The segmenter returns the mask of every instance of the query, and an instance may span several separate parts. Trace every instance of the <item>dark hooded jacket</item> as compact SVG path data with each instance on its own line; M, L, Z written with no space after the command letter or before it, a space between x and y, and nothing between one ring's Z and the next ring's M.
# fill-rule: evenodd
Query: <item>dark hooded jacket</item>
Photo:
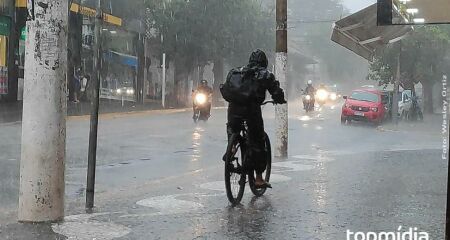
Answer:
M260 105L265 101L267 90L272 95L272 99L277 103L284 103L284 92L280 87L280 83L275 80L274 74L267 70L268 64L268 60L266 54L260 50L256 50L250 55L249 63L245 69L251 73L254 77L256 81L254 81L256 85L255 88L256 89L255 104Z

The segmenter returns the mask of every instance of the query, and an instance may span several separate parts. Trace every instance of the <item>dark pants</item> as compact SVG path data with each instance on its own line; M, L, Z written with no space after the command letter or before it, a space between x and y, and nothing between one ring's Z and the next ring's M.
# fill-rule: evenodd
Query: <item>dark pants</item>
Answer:
M262 116L261 108L259 105L251 106L238 106L230 103L228 110L228 120L227 129L228 137L235 133L241 132L243 120L247 120L249 143L249 150L248 155L252 164L257 174L261 174L265 171L267 162L265 148L265 137L264 124Z

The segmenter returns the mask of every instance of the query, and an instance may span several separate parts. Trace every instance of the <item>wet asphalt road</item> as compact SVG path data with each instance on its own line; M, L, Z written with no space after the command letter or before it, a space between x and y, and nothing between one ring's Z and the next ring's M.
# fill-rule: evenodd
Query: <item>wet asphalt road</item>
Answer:
M66 187L67 217L65 223L58 225L24 225L14 223L18 189L17 188L20 151L20 124L0 125L1 133L9 137L0 139L0 179L0 208L5 214L0 215L0 239L212 239L345 239L346 230L357 231L396 231L400 225L406 228L415 227L428 232L433 239L443 239L447 164L441 157L442 140L439 117L431 117L424 123L403 123L398 127L387 125L377 128L363 124L341 126L339 119L340 107L330 105L312 114L305 115L295 103L290 106L290 150L288 159L275 159L273 183L274 188L261 198L253 198L247 187L241 207L230 207L224 193L222 157L225 146L225 111L221 109L214 110L212 120L196 125L190 119L191 112L159 113L145 113L104 117L100 122L96 206L95 215L83 215L85 174L89 126L86 118L69 119L68 127ZM266 129L274 142L273 107L265 106Z

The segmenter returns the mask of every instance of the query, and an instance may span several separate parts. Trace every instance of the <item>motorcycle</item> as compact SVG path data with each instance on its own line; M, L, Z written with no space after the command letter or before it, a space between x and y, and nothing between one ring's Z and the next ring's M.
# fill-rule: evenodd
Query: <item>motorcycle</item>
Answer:
M302 100L303 100L303 103L304 109L306 112L310 112L314 111L315 101L314 97L313 96L309 94L304 92Z
M419 105L418 101L418 97L414 96L411 99L412 103L411 108L408 112L407 115L407 119L411 121L415 121L420 120L418 121L423 121L423 113Z
M194 117L193 115L194 122L202 121L206 121L208 120L210 116L211 102L211 96L201 92L196 92L193 94L194 110Z

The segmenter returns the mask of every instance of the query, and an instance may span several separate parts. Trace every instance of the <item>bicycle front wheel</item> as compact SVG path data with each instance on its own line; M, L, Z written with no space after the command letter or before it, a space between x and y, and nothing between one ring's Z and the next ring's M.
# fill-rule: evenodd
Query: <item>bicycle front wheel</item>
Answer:
M225 163L225 183L226 191L228 199L233 206L239 204L242 199L244 192L246 180L246 173L243 166L243 160L245 156L245 151L242 144L241 137L239 134L234 134L230 139L229 144L227 148L227 157Z
M266 158L267 162L265 172L263 173L263 177L266 182L270 182L271 171L272 159L271 145L270 140L267 134L265 134L265 148ZM256 172L252 170L249 175L249 183L251 190L255 196L259 197L263 195L266 191L268 189L264 188L256 188L255 184Z

